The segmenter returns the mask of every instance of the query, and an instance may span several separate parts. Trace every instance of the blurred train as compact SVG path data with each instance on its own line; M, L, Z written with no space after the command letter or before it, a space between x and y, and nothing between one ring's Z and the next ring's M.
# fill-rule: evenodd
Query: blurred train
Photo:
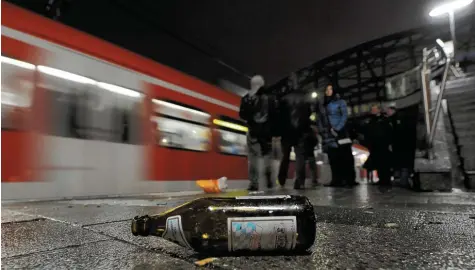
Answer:
M185 191L197 190L196 180L227 176L230 188L247 188L246 126L238 117L240 97L107 42L2 1L1 111L2 199L40 199ZM289 178L295 175L291 164Z
M195 180L227 176L231 188L244 188L247 184L247 167L245 140L246 126L238 117L240 97L109 43L2 1L2 56L1 60L2 88L2 199L40 199L64 197L183 191L196 189Z

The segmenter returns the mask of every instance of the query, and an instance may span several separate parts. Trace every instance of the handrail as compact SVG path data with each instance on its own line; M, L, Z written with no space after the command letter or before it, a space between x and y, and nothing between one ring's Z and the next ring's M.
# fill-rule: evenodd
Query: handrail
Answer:
M427 137L426 135L429 151L429 159L434 159L432 148L437 129L436 128L444 95L446 88L448 76L448 72L451 71L454 76L459 77L463 76L452 63L453 63L452 59L446 53L443 47L437 43L436 47L428 50L424 47L423 54L422 71L421 75L423 81L422 85L424 100L424 108ZM435 62L430 60L429 56L432 52L439 60L445 60L442 80L439 92L437 96L434 114L432 120L430 115L434 110L431 105L430 98L430 89L427 85L427 78L430 77L431 68L429 68L429 64L433 64ZM440 62L435 60L436 66L440 66ZM440 53L441 58L436 56Z
M446 88L448 73L450 70L455 77L462 77L463 73L454 66L451 57L447 54L442 46L438 44L430 49L424 48L422 52L422 62L418 66L398 75L392 77L387 80L386 87L388 93L391 91L397 95L404 95L408 87L417 88L422 90L424 110L424 116L426 132L426 139L429 149L429 158L433 159L434 156L432 151L435 135L437 130L436 127L442 105L443 98ZM443 64L444 67L442 81L434 109L431 102L430 88L428 84L430 81L432 68L440 68ZM409 82L413 83L414 79L418 77L420 80L414 85L408 85ZM414 72L416 72L419 71L420 76L414 76ZM432 111L435 114L431 117ZM396 89L394 89L394 85L396 85ZM409 92L413 93L414 91Z
M439 93L438 92L436 107L434 117L434 121L433 119L432 124L429 135L429 146L432 146L436 131L436 123L437 123L444 94L446 87L447 80L449 69L450 71L451 60L449 57L446 61L446 63L442 80Z

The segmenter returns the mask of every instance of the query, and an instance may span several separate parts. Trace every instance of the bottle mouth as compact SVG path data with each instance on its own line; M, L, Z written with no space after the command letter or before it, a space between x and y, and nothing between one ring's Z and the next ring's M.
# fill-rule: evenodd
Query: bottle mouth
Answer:
M133 235L136 236L140 235L141 236L148 236L149 234L150 222L150 218L147 214L146 216L139 217L137 216L132 220L131 229Z

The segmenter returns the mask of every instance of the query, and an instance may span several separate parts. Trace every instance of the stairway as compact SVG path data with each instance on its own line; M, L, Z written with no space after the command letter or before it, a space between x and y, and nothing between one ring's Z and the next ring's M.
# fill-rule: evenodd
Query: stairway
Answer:
M460 165L465 177L465 186L470 189L475 189L475 76L472 76L448 81L446 88L445 95L452 125L452 129L461 163Z

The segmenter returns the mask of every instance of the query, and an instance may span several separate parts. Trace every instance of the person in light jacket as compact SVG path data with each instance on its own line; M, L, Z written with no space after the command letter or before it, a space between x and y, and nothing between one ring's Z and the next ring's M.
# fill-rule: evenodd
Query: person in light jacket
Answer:
M346 103L333 89L332 85L328 84L325 90L325 95L322 108L325 116L321 125L321 132L323 139L323 144L324 150L328 155L332 172L332 182L327 186L353 186L357 184L356 180L356 174L354 166L354 158L352 152L352 142L348 134L346 127L348 117L347 112L347 107Z

